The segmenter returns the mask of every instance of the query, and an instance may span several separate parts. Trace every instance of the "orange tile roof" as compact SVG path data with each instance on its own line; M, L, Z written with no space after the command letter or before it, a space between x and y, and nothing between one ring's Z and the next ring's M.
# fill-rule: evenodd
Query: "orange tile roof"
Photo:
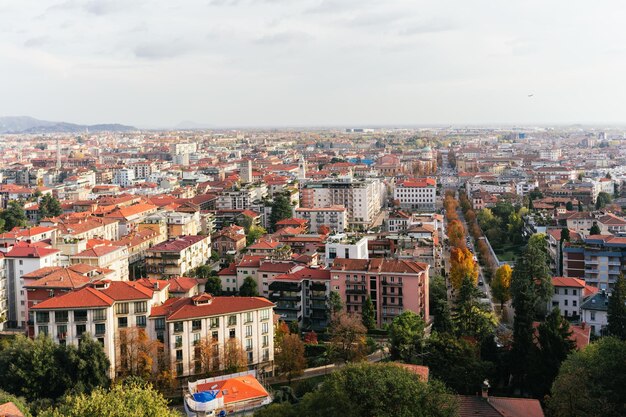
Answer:
M153 291L145 286L139 283L131 281L111 281L107 288L102 289L101 292L112 299L112 300L119 301L140 300L152 298Z
M225 405L267 397L269 395L265 388L259 383L257 379L250 375L246 375L219 381L212 382L205 384L200 384L197 388L198 391L205 391L214 390L218 391L216 398L222 397Z
M90 287L83 287L81 289L48 299L32 307L34 310L43 309L64 309L73 308L106 307L113 305L115 301L101 291Z
M206 317L251 310L263 308L271 308L275 304L264 298L258 297L212 297L210 303L196 305L194 302L195 297L184 297L181 302L174 305L166 311L158 311L162 314L155 314L154 308L150 316L163 315L165 312L169 321L192 319L190 318Z
M585 288L585 281L581 279L577 278L569 277L553 277L552 282L553 286L558 287L568 287Z
M13 402L6 402L8 403L0 404L0 417L24 417L24 415L19 409Z

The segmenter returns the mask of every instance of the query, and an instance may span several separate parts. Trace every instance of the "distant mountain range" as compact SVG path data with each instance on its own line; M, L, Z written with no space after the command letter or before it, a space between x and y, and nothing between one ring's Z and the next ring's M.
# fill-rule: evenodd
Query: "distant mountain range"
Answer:
M0 134L32 134L55 133L79 133L87 131L92 132L98 132L111 131L122 132L138 130L134 127L120 124L106 124L84 125L62 122L56 122L40 120L26 116L19 116L15 117L0 117Z

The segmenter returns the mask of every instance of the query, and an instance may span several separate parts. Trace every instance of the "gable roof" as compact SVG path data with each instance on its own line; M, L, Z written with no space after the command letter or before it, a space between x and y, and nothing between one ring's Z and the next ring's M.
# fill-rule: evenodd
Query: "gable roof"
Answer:
M84 287L78 290L50 298L32 307L34 310L81 308L106 307L113 306L114 300L102 292L91 287Z
M168 320L184 320L193 318L206 317L251 310L263 308L271 308L275 304L264 298L258 297L211 297L208 303L195 304L195 300L201 299L209 294L203 294L199 296L182 298L177 302L172 302L165 308L157 309L153 309L151 316L160 316L165 315Z
M498 397L489 397L485 398L477 396L473 396L459 395L459 417L544 417L544 413L538 400L522 398Z
M224 404L229 404L261 398L269 396L265 388L251 375L245 375L222 380L198 385L197 392L206 391L217 391L216 398L223 397Z

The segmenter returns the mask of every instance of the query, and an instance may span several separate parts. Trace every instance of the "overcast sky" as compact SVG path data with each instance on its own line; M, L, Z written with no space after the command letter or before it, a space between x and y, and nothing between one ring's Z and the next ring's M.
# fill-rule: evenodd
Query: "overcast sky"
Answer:
M222 126L278 126L481 123L513 123L626 122L626 31L626 4L621 0L431 0L100 0L88 1L0 0L0 115L28 115L43 119L85 123L118 122L143 127L172 126L185 120Z

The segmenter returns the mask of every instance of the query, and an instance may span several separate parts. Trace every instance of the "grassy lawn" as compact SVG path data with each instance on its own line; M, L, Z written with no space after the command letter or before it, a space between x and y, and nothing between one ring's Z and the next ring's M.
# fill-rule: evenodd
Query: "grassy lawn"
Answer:
M498 246L499 247L494 246L493 249L497 256L499 261L515 261L517 257L521 254L522 245L514 245L506 244L508 245Z

